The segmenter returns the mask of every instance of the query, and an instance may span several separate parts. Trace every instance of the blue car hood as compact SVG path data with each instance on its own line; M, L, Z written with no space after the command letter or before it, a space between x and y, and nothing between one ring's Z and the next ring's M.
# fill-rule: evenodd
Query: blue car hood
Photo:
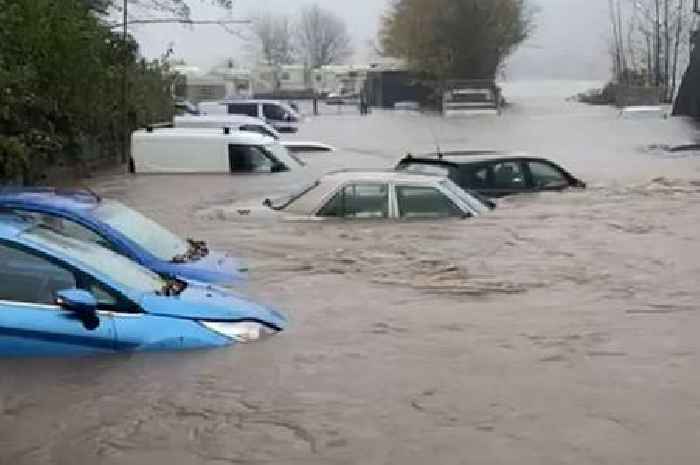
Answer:
M254 302L222 288L193 283L189 283L187 289L178 296L166 297L153 294L147 294L143 296L140 303L144 311L149 314L176 318L209 321L232 321L249 320L261 322L281 330L287 326L287 318L278 311Z
M224 253L215 251L212 251L202 258L194 261L174 265L178 268L189 270L188 275L200 281L209 282L225 285L245 281L247 277L247 267L239 260L228 253ZM186 273L179 273L183 275Z

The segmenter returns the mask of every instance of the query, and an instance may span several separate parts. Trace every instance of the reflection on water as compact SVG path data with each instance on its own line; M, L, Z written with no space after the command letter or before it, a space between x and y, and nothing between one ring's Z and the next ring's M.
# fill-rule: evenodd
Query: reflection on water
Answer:
M505 87L511 106L501 118L455 119L377 111L365 118L348 108L311 118L295 138L324 141L342 149L338 154L308 154L309 171L269 176L194 176L112 177L95 181L95 188L135 206L184 236L202 237L241 256L251 265L253 278L246 292L289 311L290 330L267 342L228 350L177 354L119 356L96 359L0 362L0 464L61 464L402 463L478 464L633 463L694 463L700 451L695 436L698 423L698 312L700 160L670 158L638 148L694 140L694 128L682 120L622 121L613 109L575 104L561 99L582 89L547 97L525 85ZM518 149L551 156L593 186L584 192L530 195L502 200L498 211L475 220L431 223L284 223L272 218L229 221L196 214L211 205L252 202L337 167L389 167L405 153L433 150L436 140L444 148Z

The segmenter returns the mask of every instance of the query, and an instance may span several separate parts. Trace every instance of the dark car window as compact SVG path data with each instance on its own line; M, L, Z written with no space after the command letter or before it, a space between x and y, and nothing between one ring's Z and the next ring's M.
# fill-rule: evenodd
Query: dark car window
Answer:
M55 304L55 297L57 292L62 290L76 288L76 278L72 272L52 262L45 258L4 244L0 244L0 261L3 265L0 269L0 300L49 305Z
M113 250L114 248L110 241L94 231L74 221L65 218L38 212L31 212L23 210L14 210L15 213L38 224L40 224L56 232L72 238L94 243Z
M271 104L263 104L263 114L265 118L275 121L283 121L286 116L286 112L282 108L277 105Z
M255 103L234 103L228 105L228 114L236 114L245 115L253 117L258 117L258 105Z
M441 192L433 187L413 186L396 186L396 192L400 217L404 219L422 219L456 217L465 215L452 201Z
M468 165L463 169L463 177L462 186L471 189L485 189L489 187L489 166L477 166L475 167Z
M319 211L318 216L327 217L338 217L362 219L388 218L388 186L384 184L359 184L346 186L340 191Z
M570 184L568 180L561 170L551 164L539 161L530 161L528 164L533 182L535 188L545 189L550 188L561 188L566 187Z
M229 147L229 157L230 169L232 173L249 172L271 172L276 162L271 159L261 147L244 145L235 145L231 144Z
M520 163L516 161L507 161L503 162L499 162L493 165L492 164L493 182L492 186L497 189L523 189L527 187L526 181Z

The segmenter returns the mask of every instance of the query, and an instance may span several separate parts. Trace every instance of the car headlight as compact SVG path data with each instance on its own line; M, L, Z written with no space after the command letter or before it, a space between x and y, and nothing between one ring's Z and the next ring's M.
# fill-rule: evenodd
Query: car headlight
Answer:
M277 331L260 323L254 322L210 322L202 321L201 324L210 330L241 343L250 343L255 342L277 333Z

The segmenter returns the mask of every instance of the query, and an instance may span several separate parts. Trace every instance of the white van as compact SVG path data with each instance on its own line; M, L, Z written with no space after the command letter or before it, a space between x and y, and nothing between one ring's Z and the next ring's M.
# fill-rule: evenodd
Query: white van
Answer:
M132 149L131 171L137 173L274 173L298 169L305 165L291 154L275 139L253 132L232 130L228 128L216 130L210 129L196 129L167 128L139 130L134 132L131 139Z
M199 111L207 115L220 115L224 114L237 115L244 115L261 119L269 124L280 132L297 132L301 118L299 114L289 105L281 101L252 99L246 100L231 100L199 103Z
M199 116L191 115L175 116L173 122L175 128L215 128L222 129L226 127L241 131L252 131L279 140L280 136L279 132L261 119L242 115L217 114L219 115L205 115Z

